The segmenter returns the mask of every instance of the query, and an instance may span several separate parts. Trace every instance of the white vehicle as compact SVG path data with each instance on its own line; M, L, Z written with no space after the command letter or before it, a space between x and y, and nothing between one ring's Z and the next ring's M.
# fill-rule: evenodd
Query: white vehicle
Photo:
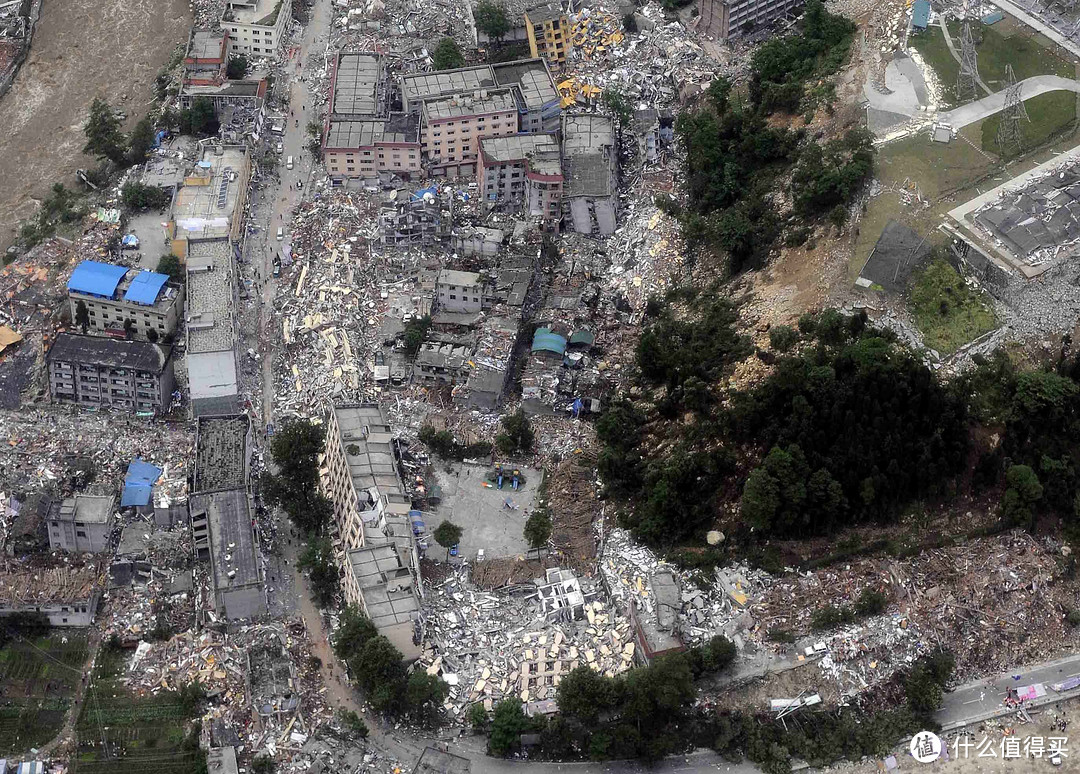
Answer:
M276 145L276 152L280 155L283 151L283 143L281 142L277 142Z
M284 230L282 226L277 229L277 233L276 237L278 241L282 241L284 238Z
M272 124L270 131L275 134L280 135L284 135L284 126L280 124Z
M294 167L294 156L287 156L286 166L288 170L292 170Z

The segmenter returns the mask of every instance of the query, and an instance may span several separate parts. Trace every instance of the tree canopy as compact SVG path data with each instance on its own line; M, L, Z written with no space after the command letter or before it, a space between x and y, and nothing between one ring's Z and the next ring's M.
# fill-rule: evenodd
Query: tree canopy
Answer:
M442 70L453 69L461 67L465 64L464 56L460 48L454 39L450 37L444 37L438 43L435 48L431 53L432 60L432 64L435 70Z
M319 490L318 457L323 450L325 437L325 428L306 419L294 419L286 423L273 438L270 449L278 470L276 474L264 474L262 485L264 495L270 503L282 507L302 532L318 535L328 526L332 513L332 504Z
M126 142L120 127L120 121L110 106L103 100L95 98L91 104L89 118L84 128L86 140L83 150L86 154L111 161L116 164L121 165L125 162L127 149Z
M476 28L494 40L500 40L510 31L510 22L505 6L493 0L480 0L473 12Z

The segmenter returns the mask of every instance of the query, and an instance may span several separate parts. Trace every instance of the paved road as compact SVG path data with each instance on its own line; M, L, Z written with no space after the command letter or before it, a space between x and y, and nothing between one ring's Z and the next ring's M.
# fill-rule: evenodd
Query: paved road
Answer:
M946 731L1016 712L1014 708L1003 707L1002 700L1006 697L1008 688L1018 689L1037 683L1044 684L1048 696L1041 699L1025 703L1025 707L1034 707L1080 697L1080 689L1058 694L1049 685L1080 675L1080 654L1026 668L1021 668L961 686L945 696L943 706L936 717Z
M949 111L938 113L938 121L951 127L956 130L1000 112L1004 108L1005 91L1003 90ZM1080 81L1069 79L1054 75L1038 75L1019 82L1021 98L1025 100L1053 91L1070 91L1080 94Z

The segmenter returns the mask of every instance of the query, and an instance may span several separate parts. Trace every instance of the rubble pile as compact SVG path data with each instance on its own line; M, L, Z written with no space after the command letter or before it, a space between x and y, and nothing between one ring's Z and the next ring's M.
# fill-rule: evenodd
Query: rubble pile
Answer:
M0 413L0 437L4 442L0 449L6 463L0 467L0 487L7 490L26 489L34 490L51 483L64 490L66 477L74 460L88 460L94 470L91 492L113 493L120 490L128 464L137 456L165 470L155 486L155 496L160 500L176 501L186 496L188 466L193 458L194 438L192 429L187 426L153 422L118 413L96 415L52 405L49 409L27 408L18 413Z
M634 644L629 621L614 608L600 600L600 589L594 581L577 579L566 570L547 569L547 577L498 593L478 591L467 582L467 567L458 567L446 580L429 588L425 601L427 648L418 665L430 674L439 675L451 686L446 708L450 716L466 723L466 709L479 701L487 710L504 697L517 696L530 714L553 712L558 683L563 675L583 664L611 677L633 666ZM552 602L550 589L553 584L568 590L559 602Z
M347 194L337 193L300 205L293 220L292 267L283 284L287 286L276 296L274 312L281 341L275 362L277 409L305 413L319 411L327 398L342 401L374 400L378 393L369 374L360 372L372 363L385 302L378 289L380 280L386 278L388 267L374 259L366 241L375 235L361 232L361 223L371 223L375 210L370 201Z
M595 478L596 454L588 450L560 461L548 474L546 485L547 503L541 503L549 508L553 524L552 543L564 556L574 570L580 574L594 571L597 546L595 522L601 512L596 493L597 488Z
M660 570L673 573L681 590L681 606L678 612L678 627L684 645L691 646L702 644L714 635L732 631L745 615L745 609L751 599L761 593L774 582L768 573L743 566L717 568L715 579L709 588L701 588L699 579L662 561L648 548L637 544L626 530L614 528L604 535L600 559L600 569L612 599L627 605L633 603L648 616L656 616L651 578Z
M876 617L823 639L829 646L829 658L822 661L822 670L845 683L845 691L871 684L907 663L925 649L942 645L956 654L956 679L960 682L982 674L1003 671L1016 664L1047 660L1075 643L1075 636L1065 627L1064 614L1075 605L1076 584L1064 578L1052 548L1041 545L1024 532L1017 532L922 552L919 556L902 560L859 559L847 564L777 580L749 609L759 625L755 633L762 638L770 628L808 632L812 613L827 605L850 605L867 588L889 590L891 614Z

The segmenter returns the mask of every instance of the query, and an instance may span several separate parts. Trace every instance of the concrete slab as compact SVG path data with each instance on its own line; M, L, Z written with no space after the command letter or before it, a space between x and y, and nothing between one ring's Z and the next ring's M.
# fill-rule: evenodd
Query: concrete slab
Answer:
M542 471L519 467L525 479L524 485L516 492L511 489L510 476L505 477L503 490L483 486L494 469L488 467L460 464L447 469L441 466L436 473L436 479L443 492L441 502L429 515L428 529L434 531L445 518L462 527L463 534L458 555L474 561L479 549L484 549L486 559L524 554L528 548L523 533L525 523L531 513L542 476ZM434 560L445 560L445 550L436 544L427 554ZM505 502L508 498L518 509L507 508Z
M130 217L124 234L133 233L141 240L138 250L125 251L130 256L137 256L138 266L145 269L156 270L158 262L163 255L169 252L169 245L165 237L165 230L163 225L168 219L168 212L152 211Z

